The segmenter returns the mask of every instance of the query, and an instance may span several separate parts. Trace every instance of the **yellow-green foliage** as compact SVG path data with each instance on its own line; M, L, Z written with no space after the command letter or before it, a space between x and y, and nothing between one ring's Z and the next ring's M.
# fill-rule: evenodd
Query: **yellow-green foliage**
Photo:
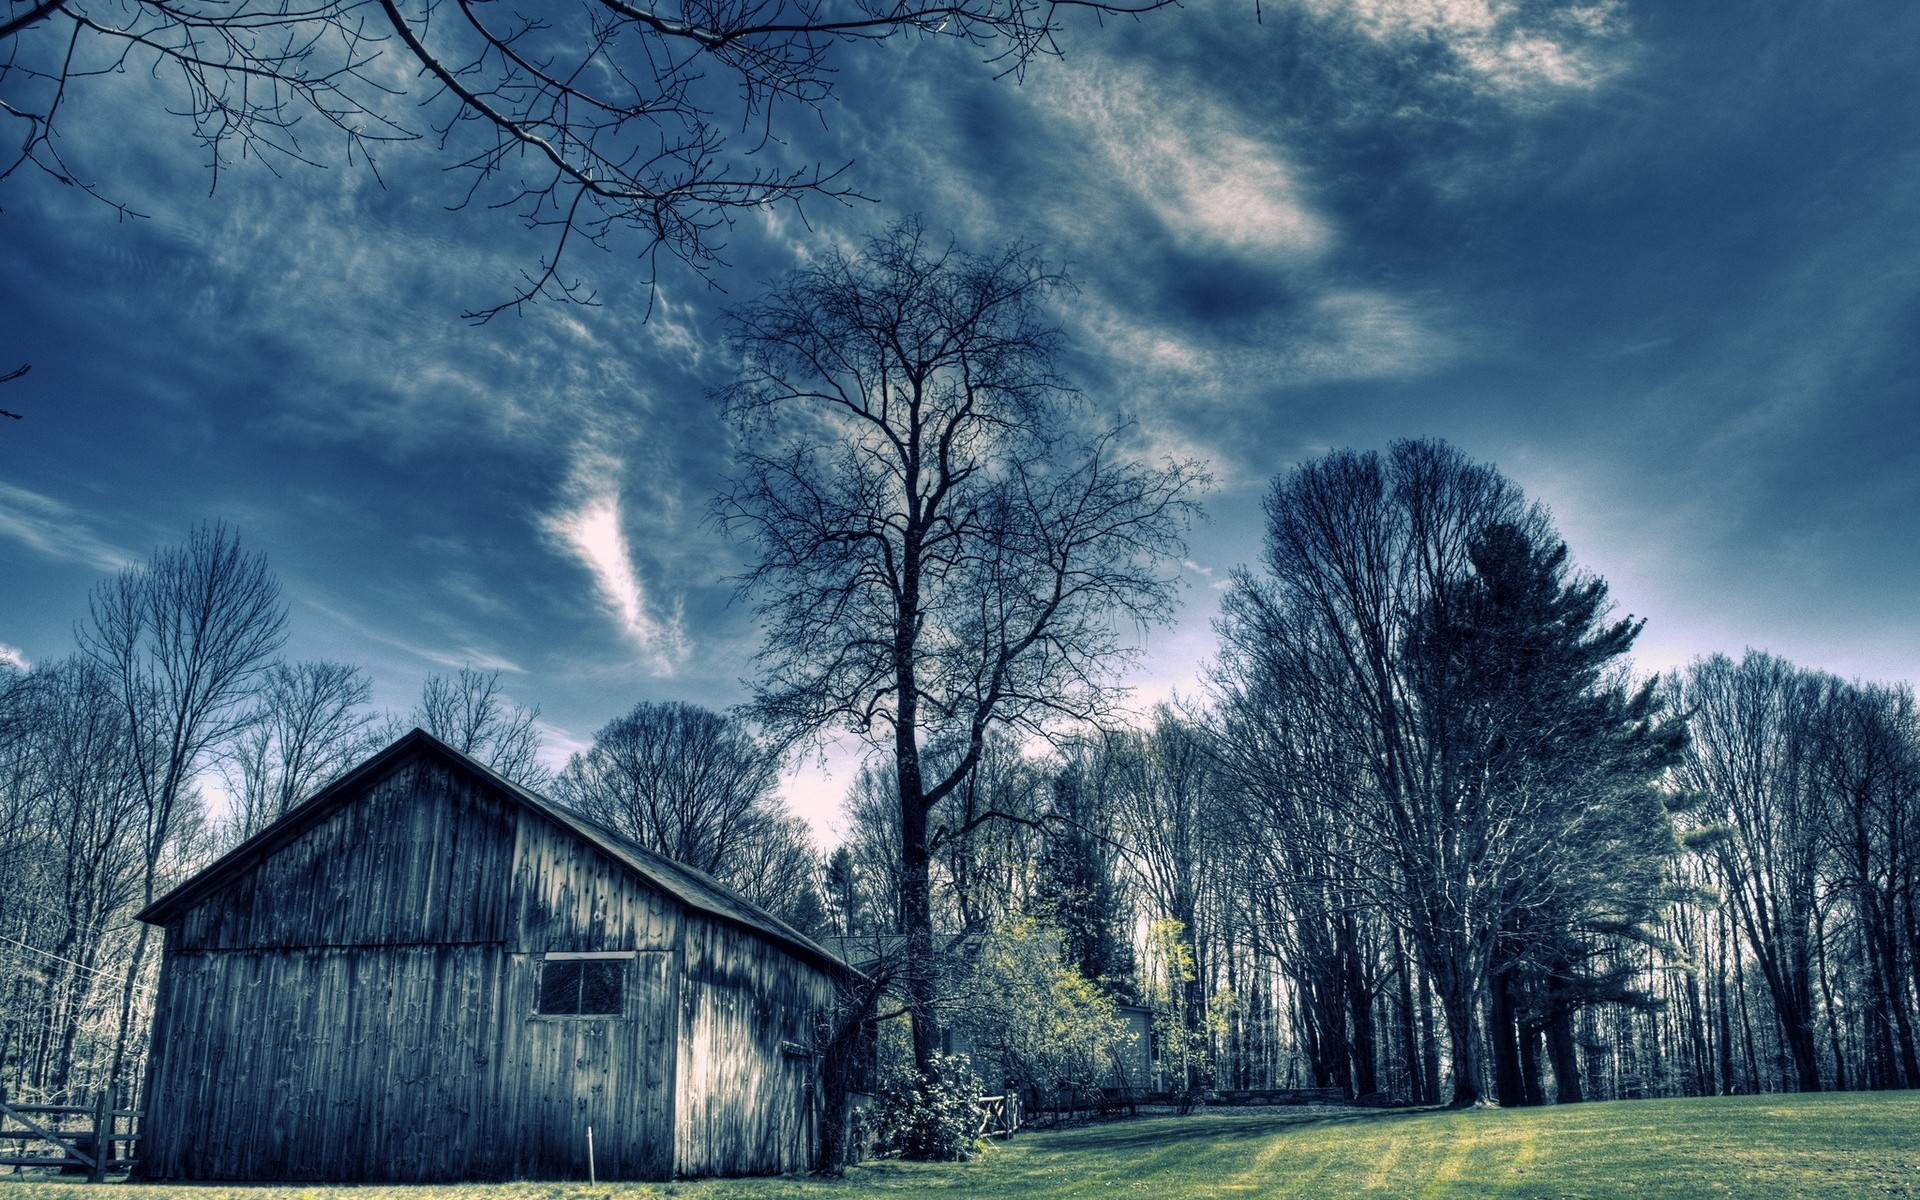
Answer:
M989 935L982 946L968 1003L956 1014L954 1023L974 1047L975 1066L991 1089L1008 1076L1017 1083L1051 1085L1062 1078L1091 1083L1104 1080L1132 1038L1111 999L1064 960L1060 931L1035 919L1025 918L1009 923Z
M1188 1117L1118 1121L997 1143L975 1162L955 1164L879 1162L853 1167L842 1181L800 1177L588 1188L582 1183L360 1188L153 1186L0 1183L0 1200L425 1200L790 1200L859 1200L863 1197L944 1197L948 1200L1059 1200L1131 1197L1155 1200L1339 1200L1349 1197L1389 1200L1826 1200L1920 1196L1920 1092L1633 1101L1521 1110L1365 1111L1339 1109L1210 1110Z
M1182 923L1174 918L1161 918L1149 924L1147 946L1147 1000L1155 1011L1154 1021L1160 1069L1168 1076L1176 1093L1192 1094L1206 1076L1210 1033L1224 1031L1226 1013L1233 1000L1230 992L1215 996L1198 1026L1188 1020L1184 989L1195 979L1195 960Z

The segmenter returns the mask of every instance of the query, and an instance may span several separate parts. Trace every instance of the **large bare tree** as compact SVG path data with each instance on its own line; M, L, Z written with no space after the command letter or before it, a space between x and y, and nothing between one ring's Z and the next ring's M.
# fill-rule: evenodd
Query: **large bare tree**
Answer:
M573 756L555 782L555 794L561 801L654 851L713 876L765 908L803 927L820 923L816 859L805 822L789 812L774 791L780 763L778 748L761 743L743 718L686 703L644 701L599 730L590 749Z
M978 256L932 239L909 222L873 238L859 255L830 253L732 314L731 342L741 361L739 379L721 395L741 438L736 479L717 508L729 531L751 543L759 561L745 582L766 627L755 711L772 728L803 735L841 728L866 739L891 758L900 813L899 928L920 971L907 974L916 1059L925 1069L934 1052L930 869L933 807L969 780L995 727L1022 737L1104 712L1115 672L1127 662L1126 627L1167 618L1176 594L1162 564L1183 548L1182 535L1204 476L1194 463L1146 464L1124 458L1117 433L1081 436L1068 419L1072 393L1054 364L1062 343L1041 305L1064 282L1021 245ZM952 747L934 770L927 748Z
M0 160L0 181L26 166L95 192L96 179L63 139L63 108L128 76L154 75L168 110L185 118L217 174L236 154L281 163L357 162L373 167L390 142L431 139L444 165L472 175L468 202L509 210L548 237L546 253L510 299L469 315L485 317L540 296L589 297L590 292L560 270L570 244L622 239L648 261L662 251L705 269L716 262L717 236L735 211L816 196L846 197L854 191L840 167L795 160L786 150L789 113L809 114L831 102L840 49L908 34L962 39L1011 73L1037 55L1052 54L1067 13L1137 14L1172 0L551 0L505 6L469 0L9 0L0 10L0 124L9 151Z
M164 860L182 817L181 804L216 751L252 719L249 703L284 638L285 612L278 583L262 555L243 551L237 533L221 523L196 528L183 546L162 548L143 566L129 567L93 592L89 621L77 631L82 652L104 672L124 716L141 812L142 904L155 899ZM110 1074L110 1087L123 1092L130 1007L148 943L149 927L142 925L127 964L119 1030Z

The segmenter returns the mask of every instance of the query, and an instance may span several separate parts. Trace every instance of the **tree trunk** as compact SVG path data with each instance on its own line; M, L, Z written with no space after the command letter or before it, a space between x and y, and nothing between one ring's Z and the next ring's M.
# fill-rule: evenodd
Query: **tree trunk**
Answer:
M1546 1028L1547 1049L1555 1080L1555 1103L1560 1104L1582 1103L1585 1099L1580 1062L1572 1012L1564 1009L1555 1011Z
M127 1049L133 1021L132 1006L152 927L140 921L135 942L123 980L114 1045L108 1073L108 1090L114 1104L131 1107L135 1098L126 1083ZM154 864L149 863L143 890L143 907L150 906L154 898Z
M1446 1024L1453 1069L1453 1091L1448 1108L1464 1108L1479 1105L1487 1099L1474 1016L1474 996L1456 980L1437 980L1442 1012Z
M911 1027L915 1067L924 1076L930 1073L941 1044L935 1016L937 997L931 919L930 855L928 851L928 812L919 801L917 785L912 803L906 799L909 767L901 765L902 814L902 873L900 885L899 932L904 940L901 978ZM918 780L917 761L911 769L915 784Z
M1516 1107L1526 1105L1516 1009L1511 978L1506 970L1494 971L1491 977L1488 1018L1488 1034L1493 1062L1495 1090L1499 1106Z
M1542 1029L1536 1025L1522 1025L1519 1030L1520 1063L1524 1102L1527 1106L1543 1106L1546 1102L1543 1074L1542 1045Z
M1849 1090L1847 1064L1837 1020L1837 1011L1831 981L1831 974L1826 945L1825 929L1823 921L1816 924L1817 948L1819 979L1831 1048L1835 1061L1834 1081L1836 1090L1843 1091Z
M1351 1098L1378 1092L1376 1039L1372 1014L1372 991L1365 978L1355 930L1350 917L1342 920L1340 933L1345 964L1345 990L1351 1029Z
M1394 951L1399 967L1399 995L1401 1050L1406 1064L1408 1088L1405 1096L1411 1100L1425 1102L1429 1091L1423 1075L1418 1031L1413 993L1413 975L1417 968L1406 955L1397 931L1394 935Z
M1423 1104L1438 1104L1440 1100L1440 1051L1434 1016L1433 992L1429 978L1424 969L1419 969L1419 1013L1423 1058L1423 1091L1420 1098Z

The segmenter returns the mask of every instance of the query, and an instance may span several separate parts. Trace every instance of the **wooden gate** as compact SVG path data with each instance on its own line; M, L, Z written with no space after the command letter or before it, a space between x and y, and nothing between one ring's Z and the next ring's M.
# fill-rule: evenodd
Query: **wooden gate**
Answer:
M134 1127L140 1118L139 1111L112 1108L106 1091L100 1091L92 1106L11 1104L0 1090L0 1165L25 1166L57 1166L76 1173L84 1169L90 1182L103 1182L107 1173L127 1170L136 1163L131 1149L139 1136ZM18 1153L6 1153L6 1142L21 1142ZM76 1127L70 1123L74 1117L86 1118L87 1123ZM114 1153L117 1144L127 1147L120 1155ZM126 1131L119 1130L120 1121L127 1121Z

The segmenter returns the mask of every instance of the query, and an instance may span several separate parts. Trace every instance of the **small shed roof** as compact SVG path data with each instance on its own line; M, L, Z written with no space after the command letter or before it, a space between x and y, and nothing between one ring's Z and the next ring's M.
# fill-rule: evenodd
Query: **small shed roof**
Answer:
M293 839L358 794L359 786L385 773L410 755L434 755L589 843L645 881L692 908L764 936L803 959L838 972L849 971L847 963L826 948L706 874L647 849L602 824L519 785L417 727L384 750L331 782L310 798L136 914L139 920L159 925Z

